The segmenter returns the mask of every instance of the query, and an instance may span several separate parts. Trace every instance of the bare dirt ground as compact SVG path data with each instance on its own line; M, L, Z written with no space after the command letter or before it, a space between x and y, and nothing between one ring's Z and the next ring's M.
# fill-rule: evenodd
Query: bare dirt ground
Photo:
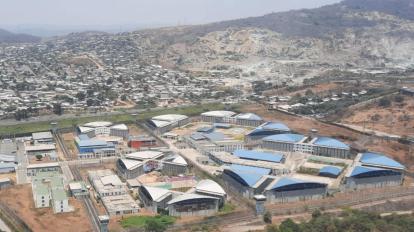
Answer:
M135 107L137 105L132 101L128 100L124 101L120 100L118 100L115 102L114 109L127 109Z
M269 96L276 95L286 95L293 96L297 94L305 95L306 91L309 90L316 94L327 92L331 90L332 91L333 91L337 90L340 86L339 84L333 83L324 83L316 85L300 90L291 92L290 92L284 89L274 90L264 92L266 93L264 94Z
M347 124L360 126L369 129L380 131L392 134L403 136L414 136L414 98L408 97L406 95L404 102L400 104L393 102L390 107L382 108L374 103L367 106L362 107L358 108L346 113L344 117L340 122Z
M34 156L28 156L29 164L33 164L46 163L55 162L57 161L52 161L49 156L46 156L44 157L40 160L39 160Z
M289 115L276 111L268 111L264 106L256 104L251 104L247 105L244 105L241 109L242 112L252 112L262 116L265 120L282 122L283 123L293 130L299 133L308 134L311 129L318 129L319 134L339 138L347 142L353 142L359 139L360 135L359 134L344 128L337 127L320 122L310 118Z
M395 141L387 141L368 137L344 128L323 123L310 118L289 115L276 111L269 111L263 106L255 104L253 105L246 105L241 108L241 111L246 112L253 112L262 116L265 120L278 121L284 123L293 130L299 133L308 134L310 129L317 129L320 135L335 137L353 146L354 147L368 149L368 150L386 154L405 164L410 170L414 170L414 156L409 153L409 146L401 144Z
M54 214L51 208L38 209L34 208L34 204L30 185L20 185L0 191L0 199L12 209L26 222L33 231L53 231L68 232L74 232L72 231L81 232L92 231L86 211L82 207L80 202L74 199L70 198L69 204L75 208L74 212L59 214Z
M64 133L66 134L62 134L62 139L63 139L66 146L69 151L70 153L71 151L72 155L74 154L78 154L78 151L74 141L75 141L75 135L72 133ZM59 151L61 158L62 156L64 160L63 153L59 147L58 153Z
M144 129L143 129L139 127L135 124L130 124L128 125L127 125L129 129L129 134L132 135L141 135L145 134L145 135L147 134Z
M0 174L0 179L4 178L8 178L14 183L16 183L16 173L4 173Z

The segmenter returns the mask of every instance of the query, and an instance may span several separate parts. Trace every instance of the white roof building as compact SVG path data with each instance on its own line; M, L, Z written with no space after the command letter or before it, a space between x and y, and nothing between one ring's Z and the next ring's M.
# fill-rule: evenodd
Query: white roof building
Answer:
M125 155L126 158L131 159L139 160L141 161L151 159L156 159L161 157L165 154L163 152L159 151L138 151L140 152L136 152L128 154Z
M206 112L201 114L202 116L217 117L231 117L235 115L237 113L230 111L208 111L210 112Z
M209 179L204 179L206 180L201 180L195 187L195 192L203 194L202 193L221 196L225 196L226 194L226 193L222 187L214 181Z
M96 122L92 122L84 124L84 127L90 127L94 128L101 127L109 127L113 125L113 123L112 122L102 121L94 121Z
M152 120L160 121L175 122L187 119L188 117L184 115L174 114L169 114L165 115L161 115L153 117Z

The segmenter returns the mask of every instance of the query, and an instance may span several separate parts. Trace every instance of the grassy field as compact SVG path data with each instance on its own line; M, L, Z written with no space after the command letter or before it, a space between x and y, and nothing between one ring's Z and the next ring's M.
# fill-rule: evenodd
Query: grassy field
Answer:
M133 116L129 113L125 113L116 115L98 116L86 117L81 117L81 116L68 119L57 120L58 126L60 128L68 128L77 125L82 124L93 121L110 121L116 123L132 123L137 120L141 120L148 119L154 116L164 114L183 114L189 116L194 116L206 111L213 110L221 110L225 108L224 104L216 103L202 105L192 106L177 108L171 108L159 110L149 111L142 112L135 116ZM0 135L5 135L22 134L35 132L49 130L51 129L50 121L46 122L38 122L28 123L16 125L0 126ZM233 110L237 108L237 106L233 106Z
M122 219L121 224L122 227L127 228L136 227L140 228L144 227L147 221L150 220L155 220L162 224L166 226L171 225L175 223L176 218L171 216L164 216L158 215L153 217L151 216L133 216Z
M221 215L223 214L227 214L232 212L236 209L236 205L235 205L231 203L225 203L223 207L219 210L219 214Z

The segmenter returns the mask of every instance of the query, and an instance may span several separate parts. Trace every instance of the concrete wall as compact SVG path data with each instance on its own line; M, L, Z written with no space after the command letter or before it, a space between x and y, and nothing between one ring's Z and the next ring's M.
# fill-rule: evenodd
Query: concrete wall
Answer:
M168 206L169 215L172 216L180 217L189 216L211 216L217 213L218 211L218 200L214 200L212 203L208 204L209 203L205 203L202 205L207 206L207 208L200 210L196 210L180 211L179 209L184 206L182 206L178 204L173 204ZM196 209L200 206L196 203L192 204L185 205L185 207Z
M325 156L331 157L340 158L346 159L351 158L350 155L350 151L345 149L341 149L324 147L314 146L313 153L314 155Z
M119 161L117 161L116 164L117 170L116 170L118 175L122 176L122 178L127 179L132 179L144 174L144 169L143 165L140 166L132 170L129 170L122 167L119 163Z
M187 165L181 165L168 162L164 162L162 168L162 172L164 175L173 176L177 176L177 175L186 173L187 169Z
M248 187L241 184L230 176L225 173L222 174L222 179L224 180L227 185L226 187L230 189L232 191L240 193L243 197L248 198L253 198L255 194L253 188Z
M113 136L121 137L126 138L129 136L129 131L127 130L122 130L111 128L110 131L110 135Z
M264 195L267 197L267 201L273 203L283 203L299 201L318 199L320 199L326 196L327 190L326 188L317 188L313 189L309 189L299 190L290 191L278 192L271 190L267 190Z
M68 205L68 201L67 199L62 201L58 200L60 201L51 200L54 202L52 202L54 213L58 213L69 212L70 210L69 203Z
M393 176L384 176L378 177L360 178L356 178L350 177L346 178L345 184L345 188L348 190L355 190L369 188L378 188L390 186L398 186L402 184L403 179L403 175L397 175Z
M262 148L274 150L279 151L286 151L290 152L294 151L294 144L292 143L279 142L267 141L263 141L262 145L261 146Z

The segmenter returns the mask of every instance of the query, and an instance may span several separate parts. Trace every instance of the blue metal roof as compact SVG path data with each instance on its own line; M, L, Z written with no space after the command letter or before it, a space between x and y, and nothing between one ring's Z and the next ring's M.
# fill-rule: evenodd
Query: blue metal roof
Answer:
M283 177L277 181L272 187L272 189L278 188L289 185L301 183L304 183L304 181L292 178L287 177Z
M274 191L287 191L300 190L317 188L326 187L327 185L323 183L320 183L311 181L307 181L293 178L289 177L281 177L270 189Z
M323 168L319 170L319 174L324 173L330 174L336 176L337 176L341 173L342 169L338 167L332 166L327 166L323 167Z
M215 123L214 122L213 127L218 128L231 128L231 125L227 123Z
M89 140L90 139L88 135L84 134L81 134L78 136L80 140Z
M279 135L274 135L266 137L262 140L271 141L279 141L284 142L295 143L301 141L304 137L303 135L297 134L277 134Z
M250 187L254 186L262 177L263 175L267 175L270 174L271 169L262 168L247 166L233 164L229 166L232 172L234 173L238 176Z
M350 147L346 144L338 140L332 138L326 137L318 137L316 141L313 143L316 145L327 147L343 149L350 149Z
M237 150L233 152L233 155L237 156L240 158L245 159L258 160L274 162L279 163L281 162L284 156L281 154L266 152L255 151L249 150Z
M237 170L243 172L250 173L254 173L262 175L266 175L270 174L271 170L267 168L254 167L250 166L241 165L235 164L233 164L229 166L232 170Z
M192 133L190 137L194 140L202 140L207 138L205 137L204 134L197 132L193 132L195 133Z
M12 163L0 163L0 169L3 169L8 168L6 169L16 168L16 164Z
M396 161L382 154L369 152L367 152L362 154L360 161L362 164L371 165L385 166L400 169L405 169L405 167L403 165Z
M286 126L286 125L282 123L270 122L266 122L266 123L260 126L259 128L262 128L264 130L273 130L286 131L290 131L290 128Z
M227 138L223 133L217 132L210 132L212 133L207 133L203 134L206 138L212 141L219 141L223 140Z
M366 178L384 176L392 176L401 175L401 172L392 170L390 169L379 168L360 166L356 166L352 171L352 172L350 175L350 177L357 178Z
M197 131L197 132L208 133L213 131L214 129L214 127L200 127L202 128L198 128Z
M90 139L88 140L80 140L78 143L79 147L88 147L105 146L110 146L114 145L106 142L106 141L94 139Z
M360 174L372 172L373 171L384 170L384 169L368 167L360 166L355 166L350 176L355 176Z

